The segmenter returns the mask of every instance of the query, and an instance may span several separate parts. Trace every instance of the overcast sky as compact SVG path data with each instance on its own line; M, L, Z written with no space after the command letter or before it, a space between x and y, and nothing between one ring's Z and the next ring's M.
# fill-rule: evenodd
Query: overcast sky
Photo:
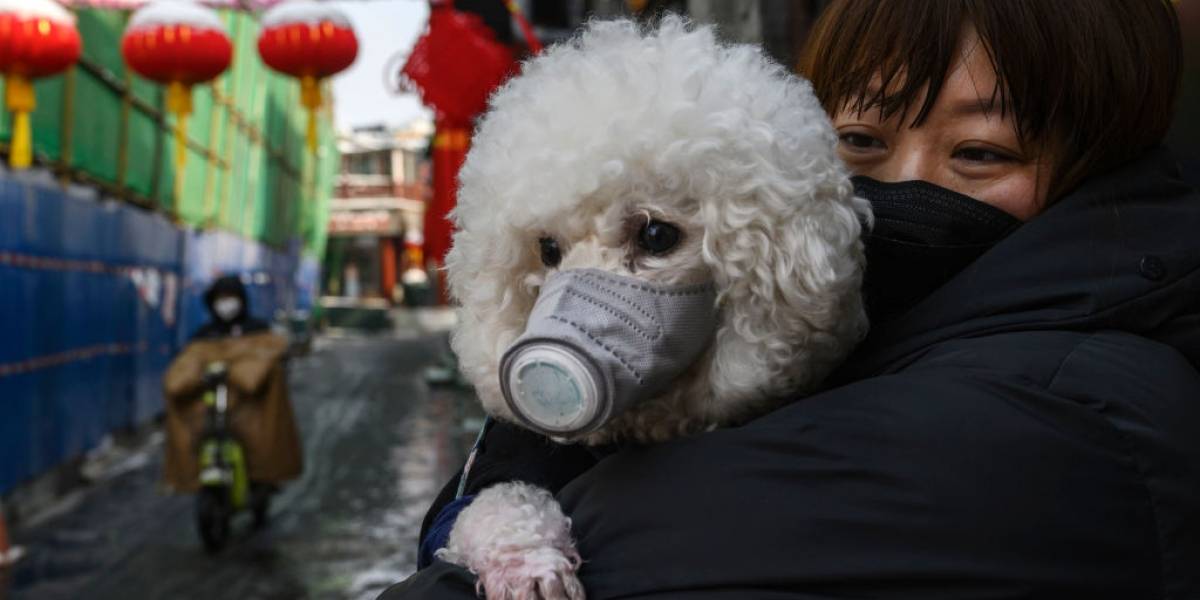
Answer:
M379 123L401 126L416 117L430 114L413 95L396 95L386 89L384 75L387 62L397 53L407 54L416 40L424 31L428 15L428 0L341 0L333 3L342 9L353 22L360 45L357 60L349 69L333 79L336 124L340 130ZM397 61L397 68L403 65L403 61Z

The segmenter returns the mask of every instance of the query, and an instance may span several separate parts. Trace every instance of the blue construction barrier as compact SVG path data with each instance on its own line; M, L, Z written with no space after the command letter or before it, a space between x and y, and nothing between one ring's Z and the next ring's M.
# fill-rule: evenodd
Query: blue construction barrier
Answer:
M312 301L297 297L299 246L277 250L226 232L199 232L182 229L158 214L101 198L95 189L80 187L63 188L45 173L16 174L0 173L0 493L94 447L108 432L144 423L162 413L161 377L175 353L208 318L201 296L213 278L226 273L240 273L250 292L252 313L263 319Z
M305 256L301 259L296 276L296 309L300 311L312 312L319 291L320 267L320 262L314 258Z

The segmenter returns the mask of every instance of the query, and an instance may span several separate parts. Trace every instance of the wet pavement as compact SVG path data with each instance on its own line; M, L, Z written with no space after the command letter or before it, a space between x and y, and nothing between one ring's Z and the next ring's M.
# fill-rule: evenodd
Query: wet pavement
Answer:
M309 355L292 360L290 371L291 392L306 453L305 474L273 499L270 526L252 532L248 516L237 522L235 541L218 556L206 555L194 530L192 497L166 495L158 488L162 446L152 443L113 469L118 473L65 501L56 514L13 534L29 553L0 583L0 598L30 599L212 599L375 598L383 589L415 570L416 540L422 516L443 482L460 466L479 414L469 390L428 386L423 372L445 349L444 315L398 313L402 326L395 332L380 336L320 337Z

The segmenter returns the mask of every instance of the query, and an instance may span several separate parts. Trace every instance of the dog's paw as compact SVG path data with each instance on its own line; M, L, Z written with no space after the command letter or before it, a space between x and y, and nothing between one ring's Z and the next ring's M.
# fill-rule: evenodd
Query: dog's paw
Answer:
M580 562L578 556L569 556L556 549L540 548L535 550L515 549L503 550L491 557L489 563L476 570L478 577L477 590L489 600L585 600L585 594L582 585L575 574Z
M550 493L540 488L522 483L503 483L483 490L459 515L449 537L447 547L438 553L439 558L466 567L478 576L478 585L488 600L584 600L585 593L576 573L581 561L570 535L570 522Z

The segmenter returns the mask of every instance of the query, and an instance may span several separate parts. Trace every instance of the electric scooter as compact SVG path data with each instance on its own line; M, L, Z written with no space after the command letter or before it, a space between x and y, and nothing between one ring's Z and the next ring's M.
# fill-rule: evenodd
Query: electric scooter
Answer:
M248 479L243 448L229 427L229 414L227 368L223 362L209 364L205 374L206 389L203 398L206 409L206 426L199 443L199 477L200 489L196 498L195 514L198 531L208 553L216 553L223 549L230 539L232 518L240 511L250 509L253 513L256 528L265 525L269 513L270 489L265 486L252 486Z

